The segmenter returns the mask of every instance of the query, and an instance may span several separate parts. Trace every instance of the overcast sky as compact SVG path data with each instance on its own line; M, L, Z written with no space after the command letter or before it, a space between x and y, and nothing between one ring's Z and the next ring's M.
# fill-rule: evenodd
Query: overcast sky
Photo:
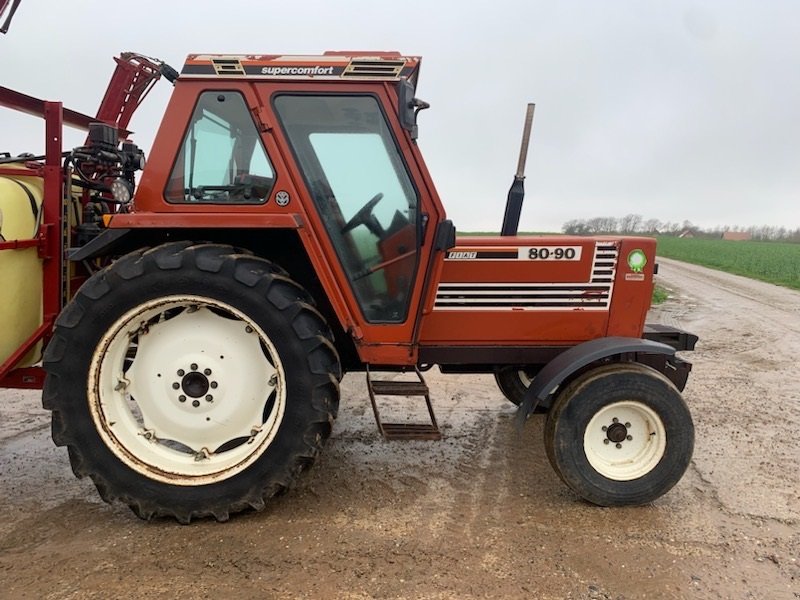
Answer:
M417 95L433 105L420 115L420 145L448 213L460 230L499 230L506 194L516 167L526 102L537 104L526 182L527 196L520 229L558 231L567 219L637 214L666 221L690 220L700 226L764 224L800 228L800 3L795 0L736 1L628 0L445 2L409 0L404 2L352 1L257 2L240 0L175 0L124 2L105 0L23 0L8 35L0 37L1 85L47 99L62 100L67 107L94 115L113 67L112 55L129 50L160 58L180 70L186 54L199 52L318 54L325 50L395 50L424 57ZM0 152L42 152L43 134L38 122L2 109ZM136 142L148 151L172 87L161 81L131 122ZM68 143L78 144L83 136L73 133Z

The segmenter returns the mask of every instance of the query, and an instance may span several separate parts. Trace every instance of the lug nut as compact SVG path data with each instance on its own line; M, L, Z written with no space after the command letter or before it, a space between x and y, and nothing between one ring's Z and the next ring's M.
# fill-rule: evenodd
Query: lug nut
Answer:
M180 395L178 399L179 399L180 402L185 402L186 400L186 396L184 395Z
M629 435L625 438L629 441L631 441L633 439L631 435Z
M212 373L211 369L207 368L204 370L204 374L207 376L212 374Z
M603 443L607 445L608 443L609 445L609 439L607 438L606 437L603 441Z
M617 449L621 449L622 446L621 443L617 443L616 446Z
M198 369L198 365L196 363L192 363L191 365L191 369L192 371L196 371Z
M199 408L200 402L198 400L194 400L192 403L193 407L197 408L198 406Z
M616 424L617 423L619 422L617 418L614 418L613 417L612 422Z
M602 426L602 431L605 431L603 432L607 431L608 427L606 426Z
M185 371L183 369L179 369L177 372L177 375L182 377L183 376L185 375Z
M210 395L206 395L205 398L206 401L211 402L213 401L213 396L209 394Z
M625 424L626 429L627 428L631 428L631 423L627 422Z
M174 382L172 385L172 388L176 390L180 388L180 384L178 382Z
M218 383L216 381L212 381L210 384L210 387L214 389L216 389L218 387Z

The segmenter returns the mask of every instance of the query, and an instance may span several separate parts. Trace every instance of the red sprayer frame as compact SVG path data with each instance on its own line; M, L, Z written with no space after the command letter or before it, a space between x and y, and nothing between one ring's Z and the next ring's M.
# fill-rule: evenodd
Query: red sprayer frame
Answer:
M44 162L21 159L25 167L0 167L0 175L42 177L44 184L41 224L36 239L0 242L0 251L9 251L36 246L43 261L43 320L41 325L0 367L0 388L18 388L41 389L44 382L44 372L40 366L14 369L15 365L41 340L46 344L52 334L53 326L65 300L65 273L63 269L65 251L70 234L64 227L62 209L65 192L65 174L62 164L63 153L62 138L64 124L87 131L91 122L105 122L117 127L121 138L130 135L127 126L135 110L161 75L160 62L132 53L123 53L116 61L117 65L95 118L64 108L61 102L44 101L4 87L0 86L0 106L43 118L45 123L45 149Z
M0 87L0 104L19 111L43 117L45 124L45 164L28 162L24 168L0 168L0 175L25 175L42 177L44 182L43 214L39 232L34 240L0 242L0 251L19 249L36 245L43 262L43 320L41 325L0 367L0 387L41 388L43 384L43 372L40 366L14 370L13 368L41 339L45 342L49 339L55 319L61 308L61 271L63 248L61 231L62 227L61 207L64 183L61 164L64 111L61 102L46 102ZM74 120L70 119L72 125L77 125Z

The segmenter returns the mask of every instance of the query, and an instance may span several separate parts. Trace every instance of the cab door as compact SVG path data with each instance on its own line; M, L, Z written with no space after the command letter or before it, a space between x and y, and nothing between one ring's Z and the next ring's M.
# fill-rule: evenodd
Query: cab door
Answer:
M420 168L393 111L385 110L393 105L391 96L382 85L339 85L334 95L320 85L304 86L293 92L271 90L272 85L264 84L259 91L268 96L285 143L279 145L291 154L286 157L297 186L305 190L310 221L322 242L322 250L359 325L353 333L364 362L414 363L416 353L412 343L424 281L423 272L428 263L434 228L426 226L428 222L438 222L441 216L422 181Z

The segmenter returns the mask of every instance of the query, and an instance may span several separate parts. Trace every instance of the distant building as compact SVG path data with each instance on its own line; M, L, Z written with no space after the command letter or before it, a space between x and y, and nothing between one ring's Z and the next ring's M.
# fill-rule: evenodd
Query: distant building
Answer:
M727 231L723 233L722 238L723 240L740 241L748 241L752 239L751 233L747 232Z
M693 231L686 229L688 230L684 230L677 236L680 238L693 238L695 237Z

